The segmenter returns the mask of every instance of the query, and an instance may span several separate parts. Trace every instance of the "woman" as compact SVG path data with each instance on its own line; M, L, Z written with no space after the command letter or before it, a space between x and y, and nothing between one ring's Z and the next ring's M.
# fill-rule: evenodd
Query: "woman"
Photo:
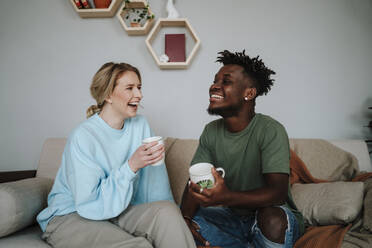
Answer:
M48 197L48 207L39 214L37 219L44 233L42 238L53 247L194 247L194 242L192 236L183 220L178 208L173 202L166 169L164 164L160 166L148 166L162 159L164 147L156 142L140 145L143 139L151 136L151 130L145 118L136 115L139 104L142 98L140 73L136 68L128 64L105 63L98 71L93 79L90 91L97 104L90 107L87 111L88 119L79 125L69 136L62 158L61 166L58 172L52 189Z

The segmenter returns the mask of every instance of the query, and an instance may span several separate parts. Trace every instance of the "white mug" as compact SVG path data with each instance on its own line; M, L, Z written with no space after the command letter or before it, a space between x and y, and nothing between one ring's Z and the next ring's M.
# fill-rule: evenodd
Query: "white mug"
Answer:
M189 168L189 172L191 181L197 184L203 188L210 188L214 187L215 181L214 177L210 169L214 166L213 165L209 163L198 163L193 165ZM216 168L217 171L221 171L222 173L221 177L225 177L225 172L223 168Z
M164 144L164 141L162 137L160 136L155 136L147 138L142 141L142 144L145 144L150 143L156 141L158 142L158 145L155 146L157 146L161 144L165 145ZM150 165L154 166L159 166L164 163L164 159L165 155L163 152L163 158L157 162L153 164Z

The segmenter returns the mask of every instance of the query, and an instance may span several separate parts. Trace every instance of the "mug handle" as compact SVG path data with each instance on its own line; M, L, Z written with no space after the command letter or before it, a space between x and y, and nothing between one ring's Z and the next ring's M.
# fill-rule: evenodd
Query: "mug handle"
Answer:
M222 173L222 175L221 175L223 179L225 175L225 172L223 168L219 167L220 168L216 168L216 171L219 171L217 172L221 171Z

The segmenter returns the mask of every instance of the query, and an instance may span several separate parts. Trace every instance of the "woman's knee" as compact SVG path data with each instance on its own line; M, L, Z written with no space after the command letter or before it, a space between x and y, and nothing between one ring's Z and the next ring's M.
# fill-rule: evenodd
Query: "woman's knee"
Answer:
M175 203L168 201L161 201L157 202L157 210L158 208L157 214L167 218L178 217L176 216L181 217L181 213L179 208Z

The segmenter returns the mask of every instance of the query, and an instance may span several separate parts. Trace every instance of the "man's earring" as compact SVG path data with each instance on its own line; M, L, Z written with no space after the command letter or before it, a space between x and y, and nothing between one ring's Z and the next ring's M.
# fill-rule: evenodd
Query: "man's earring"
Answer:
M244 97L244 100L247 101L248 101L248 97Z

